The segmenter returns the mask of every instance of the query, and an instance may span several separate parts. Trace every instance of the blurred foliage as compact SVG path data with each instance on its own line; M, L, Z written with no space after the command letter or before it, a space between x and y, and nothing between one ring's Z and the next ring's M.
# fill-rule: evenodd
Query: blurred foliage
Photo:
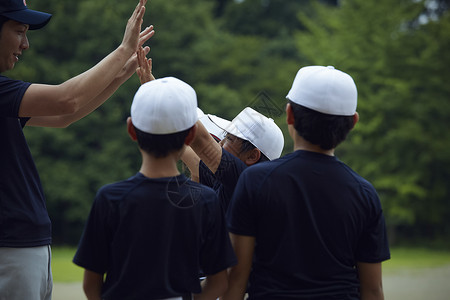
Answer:
M153 0L148 3L143 26L154 25L156 33L149 43L155 77L175 76L192 85L198 93L199 108L230 120L246 106L264 110L264 104L273 107L262 112L274 119L286 135L284 154L293 150L284 117L285 97L299 68L308 64L332 65L352 75L358 87L360 121L345 143L337 149L337 156L374 184L380 194L391 234L448 236L450 229L450 207L448 183L450 179L449 128L450 99L448 66L450 62L450 22L447 1L433 1L439 6L430 6L430 1L400 0L394 6L390 0L303 1L293 0L175 0L169 1ZM55 243L75 244L78 240L96 192L102 185L129 177L139 170L140 156L135 144L127 136L125 124L132 98L139 85L138 76L133 76L97 111L65 129L27 128L25 132L41 176L53 225ZM41 0L28 3L30 8L53 13L52 21L43 29L29 33L31 48L26 51L14 70L4 75L32 82L57 84L88 69L120 44L126 22L138 1L100 0Z

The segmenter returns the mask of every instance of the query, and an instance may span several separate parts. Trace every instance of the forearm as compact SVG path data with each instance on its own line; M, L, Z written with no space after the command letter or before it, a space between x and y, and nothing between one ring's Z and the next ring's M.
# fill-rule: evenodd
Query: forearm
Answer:
M228 286L227 275L226 270L225 270L213 275L207 276L205 280L201 282L202 288L202 292L199 294L193 294L195 300L217 300L220 296L224 294Z
M220 164L222 156L222 148L211 136L202 123L199 120L197 123L198 127L196 135L190 146L201 160L205 163L208 168L214 173L216 172L218 167Z
M181 159L183 162L188 168L190 172L191 176L191 180L196 181L194 182L199 182L199 165L200 159L192 149L190 146L186 146L186 147L185 151L181 154Z
M229 280L229 284L228 288L225 293L221 298L220 296L220 300L231 300L244 299L244 298L247 288L248 276L247 278L244 274L240 274L244 276L240 276L235 272L238 270L234 269L230 269Z
M81 74L61 84L61 86L66 93L66 97L73 99L76 104L75 112L82 109L100 95L105 93L110 95L119 86L112 81L121 82L115 78L122 69L127 61L133 53L128 49L120 45L117 49L112 52L92 68Z
M19 117L39 117L62 116L76 114L92 101L105 91L112 83L126 62L127 56L124 49L118 48L106 58L89 70L59 85L31 84L23 96L19 110ZM107 64L113 64L110 68Z
M65 115L54 116L32 117L27 124L27 126L53 127L54 128L64 128L81 119L92 112L104 103L108 99L114 94L114 92L129 78L123 77L117 77L112 81L110 85L91 101L83 107L74 113Z
M238 261L237 265L231 267L228 271L229 286L225 294L221 299L228 300L244 299L247 288L249 276L251 271L253 254L254 253L255 237L249 236L243 236L230 233L230 239L237 257Z
M365 291L361 290L361 300L384 300L384 296L383 289L381 288L378 290Z

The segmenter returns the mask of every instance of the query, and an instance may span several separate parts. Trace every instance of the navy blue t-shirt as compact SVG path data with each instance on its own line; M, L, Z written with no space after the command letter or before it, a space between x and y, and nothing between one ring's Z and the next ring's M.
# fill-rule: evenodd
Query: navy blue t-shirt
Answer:
M208 275L216 274L237 263L229 238L223 213L213 190L207 187L189 180L183 174L175 177L152 179L138 173L127 180L105 186L100 189L95 200L76 254L74 258L74 263L84 268L100 274L107 273L102 292L102 299L160 299L202 292L198 275L201 271Z
M238 158L222 148L222 152L221 161L215 173L212 173L210 169L205 165L203 161L200 161L199 168L199 182L212 188L215 190L221 203L224 213L226 213L234 191L240 175L248 166Z
M30 83L10 79L0 75L0 139L1 143L0 150L0 247L26 247L47 245L51 243L51 223L47 211L42 187L39 176L22 130L29 118L18 118L18 112L22 98Z
M251 274L249 280L249 299L359 299L359 282L356 267L356 262L378 263L390 258L384 218L380 202L376 192L372 185L335 157L304 151L296 151L277 160L258 164L247 169L241 175L229 208L227 219L229 231L235 234L255 237L255 249Z

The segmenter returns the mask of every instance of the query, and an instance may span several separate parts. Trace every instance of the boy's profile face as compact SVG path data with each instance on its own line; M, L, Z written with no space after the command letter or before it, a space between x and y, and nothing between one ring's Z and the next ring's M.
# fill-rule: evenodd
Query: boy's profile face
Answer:
M231 134L227 134L225 138L220 142L220 145L228 152L238 158L242 160L244 160L244 159L241 152L242 143L242 139L239 138Z
M29 27L28 25L12 20L7 20L3 25L1 29L0 36L0 73L14 68L15 63L19 61L19 57L23 51L29 48L29 44L27 34Z

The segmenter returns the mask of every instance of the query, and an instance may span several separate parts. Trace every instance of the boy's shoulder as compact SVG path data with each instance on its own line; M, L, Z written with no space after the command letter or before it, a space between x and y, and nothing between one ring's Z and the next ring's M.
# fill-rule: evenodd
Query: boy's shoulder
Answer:
M217 196L214 190L206 186L188 179L186 176L182 175L172 177L152 179L145 177L142 173L137 173L128 179L104 185L98 191L97 196L106 199L109 201L119 201L125 197L130 193L141 187L140 193L145 190L151 191L153 196L156 193L161 192L161 187L164 191L164 196L170 196L184 197L186 196L193 197L201 201L207 201L205 202L215 201Z
M142 182L146 178L142 174L138 173L127 179L111 183L106 184L99 188L97 192L97 198L102 198L110 200L114 200L114 199L118 200L123 197L123 195L127 193L132 190Z

